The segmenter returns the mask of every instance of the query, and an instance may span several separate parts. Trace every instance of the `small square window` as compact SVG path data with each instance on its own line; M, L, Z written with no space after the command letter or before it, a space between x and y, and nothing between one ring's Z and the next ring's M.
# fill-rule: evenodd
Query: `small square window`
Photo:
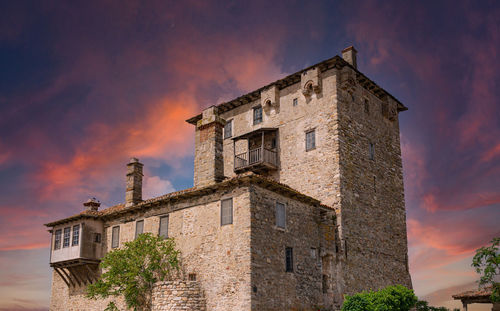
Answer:
M169 216L167 215L165 216L161 216L160 218L159 231L159 235L164 238L168 238L168 232Z
M285 250L286 272L293 272L293 248L289 247L286 247Z
M294 98L293 101L293 106L297 106L298 104L298 98Z
M70 227L66 227L65 229L64 227L63 243L63 247L69 247L70 243L71 228Z
M231 224L233 223L233 201L231 197L230 199L226 199L221 201L221 226Z
M315 139L315 130L311 130L306 132L306 151L312 150L316 148Z
M370 160L374 160L374 145L373 143L369 143L369 158Z
M73 246L77 246L79 243L80 229L80 225L76 225L74 226L73 227L72 245Z
M63 230L59 229L55 231L54 246L54 250L60 249L61 247L61 241L62 231Z
M286 211L285 204L277 202L276 203L276 226L279 228L285 229L286 225Z
M262 107L260 106L253 108L253 125L258 124L262 122Z
M139 220L141 221L136 221L136 229L135 234L135 238L136 240L138 236L143 233L144 224L144 220Z
M233 120L228 120L224 127L224 138L226 139L232 137L232 126Z
M111 247L114 248L118 248L119 246L119 241L120 227L118 226L116 226L112 228L112 236Z

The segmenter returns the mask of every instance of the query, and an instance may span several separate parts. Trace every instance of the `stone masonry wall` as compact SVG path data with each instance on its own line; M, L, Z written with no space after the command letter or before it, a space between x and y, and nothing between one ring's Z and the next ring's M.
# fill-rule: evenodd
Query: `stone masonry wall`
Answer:
M340 220L340 235L343 241L342 271L346 293L350 294L367 289L377 289L388 285L399 284L412 287L407 262L407 245L406 222L398 117L395 107L396 103L389 98L383 101L361 86L353 69L345 67L340 71L338 105L341 189ZM373 144L374 158L370 158L370 143Z
M155 284L152 297L152 311L183 311L187 310L192 311L206 311L206 303L201 290L197 281L193 281L177 280L175 281L168 281Z

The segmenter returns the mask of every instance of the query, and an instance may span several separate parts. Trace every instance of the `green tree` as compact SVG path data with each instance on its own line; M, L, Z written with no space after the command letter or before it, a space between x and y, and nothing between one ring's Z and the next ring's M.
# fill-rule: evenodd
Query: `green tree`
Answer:
M179 262L178 257L179 253L175 248L175 243L173 239L167 239L147 233L139 235L134 241L125 243L123 248L110 251L103 258L100 265L104 272L96 283L89 285L87 289L87 297L94 299L123 296L128 307L136 311L143 310L150 310L151 306L151 296L154 283L172 278L175 272L179 271ZM105 310L118 310L114 302L110 302Z
M352 296L347 296L342 307L342 311L407 311L415 305L418 300L413 291L401 285L397 285L395 286L389 286L378 291L373 291L358 293Z
M499 252L500 237L492 238L491 245L486 247L482 247L477 250L472 262L472 266L475 268L477 273L480 274L479 287L490 285L492 286L492 293L491 298L492 302L500 302L500 283L496 281L496 277L500 274L500 250Z

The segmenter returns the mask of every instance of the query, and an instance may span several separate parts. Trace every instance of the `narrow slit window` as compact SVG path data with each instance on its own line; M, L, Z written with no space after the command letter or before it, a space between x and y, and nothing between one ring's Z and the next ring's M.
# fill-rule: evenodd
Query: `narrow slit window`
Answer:
M370 112L369 102L366 98L364 101L364 110L366 114L369 114Z
M233 223L233 201L231 197L230 199L226 199L221 201L221 226L231 224Z
M144 220L139 220L141 221L137 221L136 224L135 238L136 240L138 236L143 233L144 225Z
M293 248L289 247L286 247L285 250L285 256L286 272L293 272Z
M260 106L253 108L253 125L258 124L262 122L262 107Z
M276 226L279 228L285 229L286 225L286 209L285 204L278 202L276 204Z
M64 228L63 242L63 246L64 248L69 247L70 243L71 229L70 227L65 227L67 228Z
M306 151L308 151L312 150L316 148L315 137L315 130L311 130L306 132Z
M374 160L374 152L375 152L374 148L374 144L370 142L369 145L369 158L370 160Z
M74 226L73 227L72 245L72 246L76 246L79 245L80 227L80 225L76 225Z
M160 219L159 231L159 235L164 238L168 238L168 232L169 216L167 215L165 216L161 216Z
M54 250L60 249L61 247L61 241L62 231L63 230L59 229L55 231L54 246Z
M119 244L119 240L120 228L119 226L116 226L112 228L112 236L111 247L114 248L118 248Z
M297 106L298 104L298 98L294 98L293 101L293 106Z
M232 137L232 130L233 120L228 120L224 127L224 139Z

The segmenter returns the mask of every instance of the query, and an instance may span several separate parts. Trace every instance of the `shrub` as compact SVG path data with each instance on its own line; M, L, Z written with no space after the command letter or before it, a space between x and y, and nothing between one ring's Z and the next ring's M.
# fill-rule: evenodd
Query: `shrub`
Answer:
M378 291L372 291L359 293L352 296L347 296L342 307L342 311L407 311L415 305L418 300L413 291L401 285L397 285L395 286L389 286Z

